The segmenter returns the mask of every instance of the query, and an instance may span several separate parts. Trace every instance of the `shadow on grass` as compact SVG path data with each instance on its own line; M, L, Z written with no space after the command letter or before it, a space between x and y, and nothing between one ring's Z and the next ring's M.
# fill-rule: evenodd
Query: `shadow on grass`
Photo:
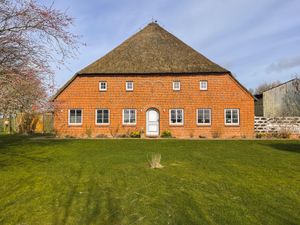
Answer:
M300 142L298 143L293 142L293 143L288 142L284 143L286 142L274 143L274 142L272 143L265 143L261 144L261 145L270 147L277 150L290 152L299 153L300 153Z
M75 224L83 224L87 225L94 224L111 224L113 225L122 224L123 220L125 216L122 210L120 200L114 196L115 192L111 187L101 187L94 178L91 178L85 185L80 187L82 176L82 167L73 173L72 177L65 177L66 190L64 192L58 187L57 191L60 192L60 196L58 200L54 199L52 204L53 210L53 215L52 224L56 225Z
M38 135L0 135L0 168L3 168L7 166L19 165L17 166L23 165L30 161L34 163L47 163L51 161L51 157L45 155L42 147L49 146L62 145L69 140L59 140L35 139Z

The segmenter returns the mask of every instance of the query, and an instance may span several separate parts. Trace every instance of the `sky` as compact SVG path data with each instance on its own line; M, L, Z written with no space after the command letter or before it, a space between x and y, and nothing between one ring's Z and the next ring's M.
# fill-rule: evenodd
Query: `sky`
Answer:
M70 30L81 37L81 41L87 45L80 47L78 56L65 62L67 66L59 69L55 67L55 76L56 86L60 87L72 77L78 71L107 53L144 27L153 20L157 20L160 25L187 44L213 61L231 71L246 88L254 88L265 82L279 81L284 82L300 74L300 0L262 0L258 1L248 0L129 0L57 0L53 2L55 8L65 11L74 18L74 25ZM50 5L54 0L38 0L41 4Z

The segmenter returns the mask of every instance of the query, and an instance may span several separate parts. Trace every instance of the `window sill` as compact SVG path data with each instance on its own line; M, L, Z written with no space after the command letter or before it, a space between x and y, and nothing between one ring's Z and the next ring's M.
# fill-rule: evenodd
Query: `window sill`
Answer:
M96 127L106 127L110 126L110 124L95 124Z
M169 124L169 126L171 126L174 127L172 126L177 127L183 127L185 125L183 124Z
M68 127L82 127L82 124L68 124Z
M225 124L225 127L239 127L241 125L239 124Z
M198 127L211 127L211 124L197 124Z
M135 124L122 124L122 126L131 127L135 127L137 125Z

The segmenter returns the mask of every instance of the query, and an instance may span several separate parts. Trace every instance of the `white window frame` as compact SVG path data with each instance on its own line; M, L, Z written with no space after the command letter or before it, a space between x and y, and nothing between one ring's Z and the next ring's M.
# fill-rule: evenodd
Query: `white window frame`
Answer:
M100 81L99 84L99 91L107 91L107 82L105 81ZM105 88L102 88L101 84L105 83L103 84L105 84Z
M199 86L200 90L204 90L202 91L207 90L208 90L208 81L207 80L203 80L199 82ZM202 84L204 84L205 82L206 86L205 89L204 87L203 89Z
M71 108L73 109L68 109L68 125L73 126L77 126L82 125L83 121L83 110L78 108ZM70 114L71 110L75 110L75 116L75 118L77 113L76 112L78 110L82 111L81 112L81 123L78 123L74 122L76 123L71 123L70 120Z
M240 124L240 110L237 108L227 108L225 109L224 110L224 119L225 125L230 126L239 126ZM231 111L231 122L232 120L232 114L233 110L237 110L238 120L238 122L236 123L230 122L232 123L227 123L226 120L226 111L229 110Z
M181 87L181 82L179 81L173 81L173 90L176 91L180 91ZM176 85L177 84L180 86L176 87Z
M211 114L212 111L211 108L200 108L196 109L196 124L200 126L210 126L211 124L212 115ZM210 121L209 123L205 123L204 121L204 123L200 123L198 122L199 120L198 121L199 117L198 119L199 114L199 110L209 110L209 121Z
M125 125L136 125L137 121L137 111L136 109L123 109L122 112L122 124ZM130 122L130 120L131 110L134 110L135 114L135 121L134 123ZM125 110L130 110L129 113L129 122L126 122L125 124L124 118L125 120L124 114L125 116Z
M172 108L174 109L169 109L169 125L175 126L178 125L184 125L184 109L180 108ZM182 122L178 123L180 122L173 123L171 120L171 112L172 110L176 110L176 121L177 119L177 111L180 110L182 111Z
M109 125L110 123L110 110L106 108L97 108L95 111L95 124L98 125ZM97 120L98 122L97 118L98 110L108 110L108 123L98 123Z
M134 87L134 82L132 81L126 81L126 91L133 91ZM131 89L130 87L129 89L128 84L130 84L131 82L132 86Z

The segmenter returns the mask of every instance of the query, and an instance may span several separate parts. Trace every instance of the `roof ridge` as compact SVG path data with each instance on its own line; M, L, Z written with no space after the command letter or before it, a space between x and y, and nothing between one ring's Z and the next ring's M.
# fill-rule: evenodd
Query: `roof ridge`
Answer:
M109 52L97 60L80 70L77 74L102 73L120 74L125 73L138 73L142 74L147 73L160 73L209 72L223 72L225 73L230 72L209 59L165 29L155 22L150 22L149 24L128 38Z

